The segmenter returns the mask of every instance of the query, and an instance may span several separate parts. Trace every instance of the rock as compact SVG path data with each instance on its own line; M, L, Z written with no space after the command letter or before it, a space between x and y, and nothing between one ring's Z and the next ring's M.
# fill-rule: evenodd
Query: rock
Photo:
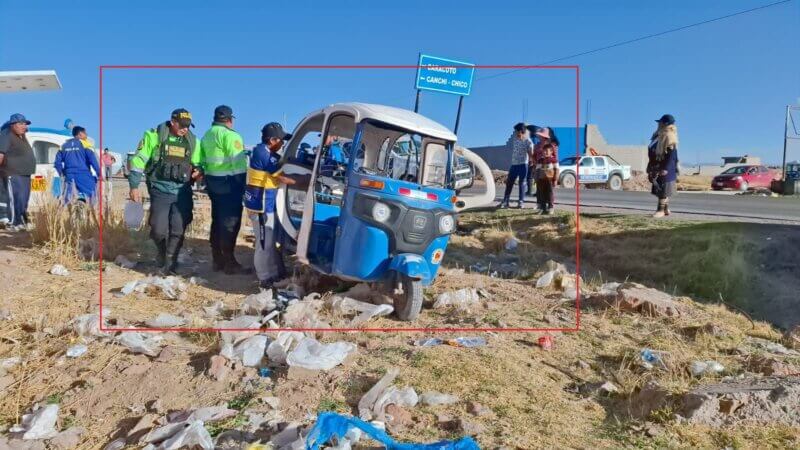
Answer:
M741 422L766 425L782 424L795 427L800 426L800 416L796 413L800 408L800 376L747 379L703 386L694 389L682 397L682 412L689 423L713 426L728 426Z
M451 415L445 414L437 414L436 418L437 426L441 429L447 431L457 431L459 428L459 421L453 419Z
M114 440L104 447L104 450L122 450L126 445L126 439L124 438L119 438L115 440Z
M591 367L591 365L585 361L581 360L577 360L574 365L578 368L584 370L589 370Z
M223 381L227 377L230 372L227 359L219 355L213 355L210 360L211 364L208 370L208 375L212 378L218 381Z
M653 411L661 408L667 404L671 393L654 381L650 381L641 388L638 393L632 396L629 407L629 411L632 417L639 419L645 418Z
M504 246L507 251L512 251L516 250L519 244L519 241L513 237L511 237L506 241Z
M147 432L158 425L159 414L149 413L141 417L140 419L132 429L127 432L127 440L130 442L137 442Z
M784 376L793 374L798 372L797 368L773 357L755 355L749 358L747 361L746 367L753 372L769 376Z
M386 407L385 413L386 411L387 425L388 429L394 433L402 431L412 424L412 416L407 410L400 406L393 404L391 404Z
M61 432L49 441L50 446L55 449L62 450L67 450L77 448L80 443L80 439L86 430L80 427L72 427Z
M58 276L69 276L70 272L62 265L58 264L54 264L56 265L53 265L49 272L50 274Z
M619 388L611 382L610 381L606 381L601 385L599 387L599 391L604 393L604 394L608 395L619 392Z
M625 283L617 287L616 291L609 292L607 289L595 294L587 296L585 300L585 305L600 308L614 308L622 311L636 313L653 317L676 317L684 314L684 308L671 296L663 292L634 283Z
M8 439L8 440L4 437L0 436L0 449L7 450L45 450L46 448L44 441L33 441L14 439Z
M467 408L468 412L473 415L479 417L491 414L493 412L489 408L477 402L473 401L468 403Z
M278 397L270 396L264 396L260 398L261 402L268 405L273 409L275 410L279 409L280 405L280 400Z
M153 400L146 403L146 407L148 411L161 415L167 412L167 408L164 408L163 404L160 398Z
M651 423L647 423L645 427L645 434L649 437L654 438L659 436L663 434L664 432L664 428L656 424Z
M467 436L476 436L483 433L485 431L485 427L481 424L469 421L462 419L457 419L457 429Z

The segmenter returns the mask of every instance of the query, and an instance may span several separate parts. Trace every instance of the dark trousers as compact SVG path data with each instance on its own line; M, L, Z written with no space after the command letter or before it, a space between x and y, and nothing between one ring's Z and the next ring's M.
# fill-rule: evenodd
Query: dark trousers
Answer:
M528 164L516 164L511 166L508 175L504 196L504 203L509 201L511 192L515 183L518 178L519 184L519 201L523 202L525 198L526 183L528 168Z
M229 192L223 193L216 193L209 191L209 195L211 202L211 213L212 217L210 233L210 241L213 259L216 264L225 264L235 262L234 251L238 234L240 230L243 210L242 198L244 193L234 189Z
M531 166L528 166L526 179L527 187L527 194L530 195L533 193L531 192L536 186L534 178L535 169Z
M22 225L28 223L28 207L31 189L31 176L9 175L4 179L8 200L8 217L12 225Z
M554 199L554 188L552 180L543 176L535 181L537 189L536 196L539 207L543 210L548 209L553 207Z
M177 194L164 193L156 189L148 189L151 203L149 217L150 235L160 252L164 252L175 262L182 246L186 229L193 219L193 203L191 190L183 189Z

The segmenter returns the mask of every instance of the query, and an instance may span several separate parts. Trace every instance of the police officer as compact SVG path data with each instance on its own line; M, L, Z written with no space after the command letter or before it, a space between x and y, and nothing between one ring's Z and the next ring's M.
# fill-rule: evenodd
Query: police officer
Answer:
M88 141L85 129L76 125L72 130L73 139L67 140L56 154L54 165L57 172L64 182L64 202L70 202L73 193L77 193L79 199L94 202L97 180L100 173L100 168L97 158Z
M207 191L211 201L212 217L210 236L214 271L223 270L226 274L249 273L253 271L242 267L234 257L236 241L240 228L243 209L242 200L244 192L247 168L247 160L241 136L232 128L235 117L231 108L223 104L214 109L213 124L203 137L201 141Z
M202 176L200 142L189 129L193 125L191 114L184 108L173 110L170 121L163 122L156 127L146 131L131 162L131 171L129 176L130 200L141 203L141 195L138 188L142 178L146 176L146 183L151 202L149 218L151 237L155 243L158 251L157 262L162 275L175 273L179 251L183 243L186 228L191 222L193 205L191 184Z

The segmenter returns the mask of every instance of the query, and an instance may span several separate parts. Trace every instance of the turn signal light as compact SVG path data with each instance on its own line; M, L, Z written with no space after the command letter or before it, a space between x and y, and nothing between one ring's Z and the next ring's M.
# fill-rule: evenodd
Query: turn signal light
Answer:
M383 189L385 185L384 182L375 180L367 179L362 179L360 182L360 186L362 187L381 190Z

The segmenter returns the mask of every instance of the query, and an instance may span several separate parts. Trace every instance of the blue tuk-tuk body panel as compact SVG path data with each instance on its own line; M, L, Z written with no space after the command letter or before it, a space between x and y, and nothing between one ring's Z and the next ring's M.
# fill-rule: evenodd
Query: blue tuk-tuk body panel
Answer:
M449 234L441 233L438 227L440 217L453 214L452 191L444 188L422 187L414 183L372 176L350 171L343 207L340 212L331 274L346 279L372 282L386 279L394 271L419 280L426 286L434 280L449 240ZM371 215L376 203L386 204L391 212L388 218L381 223ZM384 185L381 189L359 187L364 179L379 181ZM400 194L401 190L419 195L426 195L425 199ZM435 200L426 198L428 194L435 195ZM316 228L319 222L315 218L314 223Z

